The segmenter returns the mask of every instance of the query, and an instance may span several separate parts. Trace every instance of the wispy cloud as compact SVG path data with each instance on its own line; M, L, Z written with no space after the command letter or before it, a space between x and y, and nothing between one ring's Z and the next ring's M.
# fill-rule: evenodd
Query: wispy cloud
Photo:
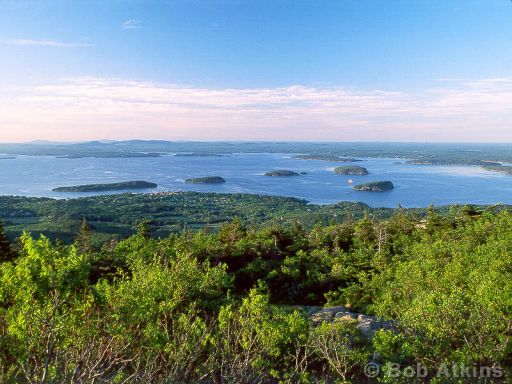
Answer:
M92 44L84 43L72 43L53 40L45 40L23 39L8 39L6 40L0 40L0 44L6 45L29 46L36 46L59 47L64 48L83 47L88 47Z
M134 19L130 19L123 22L122 27L123 30L131 30L142 29L142 22L138 20Z
M0 91L0 140L29 139L35 137L64 140L103 138L228 139L253 140L381 140L442 141L512 141L512 78L486 79L471 81L462 80L439 87L417 91L413 93L393 90L361 89L334 87L311 87L296 85L276 88L212 89L104 78L81 78L26 89Z

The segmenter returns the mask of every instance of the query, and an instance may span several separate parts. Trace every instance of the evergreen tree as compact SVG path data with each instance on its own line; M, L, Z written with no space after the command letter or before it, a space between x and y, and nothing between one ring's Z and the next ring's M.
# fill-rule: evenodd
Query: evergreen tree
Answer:
M9 241L7 237L4 232L4 229L3 224L0 220L0 262L3 262L12 261L16 256L15 252L12 249Z
M148 220L143 220L137 227L137 234L145 239L149 239L151 236L151 232L150 221Z
M75 241L75 245L78 251L82 253L90 253L92 250L92 235L90 226L87 220L83 217L81 224L78 235Z

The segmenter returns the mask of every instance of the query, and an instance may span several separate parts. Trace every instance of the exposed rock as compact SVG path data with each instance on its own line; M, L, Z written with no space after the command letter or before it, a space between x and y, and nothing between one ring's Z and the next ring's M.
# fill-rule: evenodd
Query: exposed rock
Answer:
M354 313L347 311L342 311L344 312L340 312L336 313L333 320L336 321L345 321L354 320L358 319L358 315L355 313Z
M343 306L336 306L338 307L325 308L311 314L310 318L314 323L318 324L322 322L345 321L357 321L356 327L367 340L372 340L376 332L381 329L388 330L393 330L395 327L393 322L384 320L374 316L350 311L350 310Z

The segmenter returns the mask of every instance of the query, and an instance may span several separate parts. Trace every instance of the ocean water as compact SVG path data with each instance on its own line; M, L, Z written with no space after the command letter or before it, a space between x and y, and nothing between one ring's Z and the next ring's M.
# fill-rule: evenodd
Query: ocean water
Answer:
M61 198L70 198L103 194L107 193L62 193L52 192L52 188L62 186L142 180L158 183L158 188L150 191L186 191L232 193L251 193L297 197L316 204L330 204L342 201L360 201L374 207L422 207L432 204L438 205L455 204L512 204L512 176L483 170L475 166L438 166L405 164L403 159L368 158L353 164L366 167L371 174L364 176L344 176L335 174L333 170L336 166L348 164L311 160L297 160L292 158L293 154L242 153L216 157L178 157L171 155L152 158L119 158L103 159L93 158L67 159L44 156L18 156L14 159L0 159L0 195L16 195ZM391 180L396 188L388 192L361 192L352 190L349 179L353 179L354 184L380 180ZM223 176L228 182L214 185L186 184L184 179L203 176ZM286 169L307 174L295 177L265 177L263 173L276 169Z

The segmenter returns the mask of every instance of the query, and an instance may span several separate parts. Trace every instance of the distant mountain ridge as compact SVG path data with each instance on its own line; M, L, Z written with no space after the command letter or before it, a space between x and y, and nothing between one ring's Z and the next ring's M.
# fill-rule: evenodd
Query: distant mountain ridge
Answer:
M135 157L141 154L152 153L156 154L199 153L225 154L238 153L287 153L305 159L312 153L317 154L326 159L333 158L349 159L366 158L390 158L405 159L429 165L441 164L446 165L491 165L490 162L503 163L512 163L512 143L491 144L469 143L424 143L338 142L250 142L221 141L215 142L148 140L109 141L105 140L67 143L38 140L30 143L12 144L0 144L0 153L7 155L17 155L79 157Z

